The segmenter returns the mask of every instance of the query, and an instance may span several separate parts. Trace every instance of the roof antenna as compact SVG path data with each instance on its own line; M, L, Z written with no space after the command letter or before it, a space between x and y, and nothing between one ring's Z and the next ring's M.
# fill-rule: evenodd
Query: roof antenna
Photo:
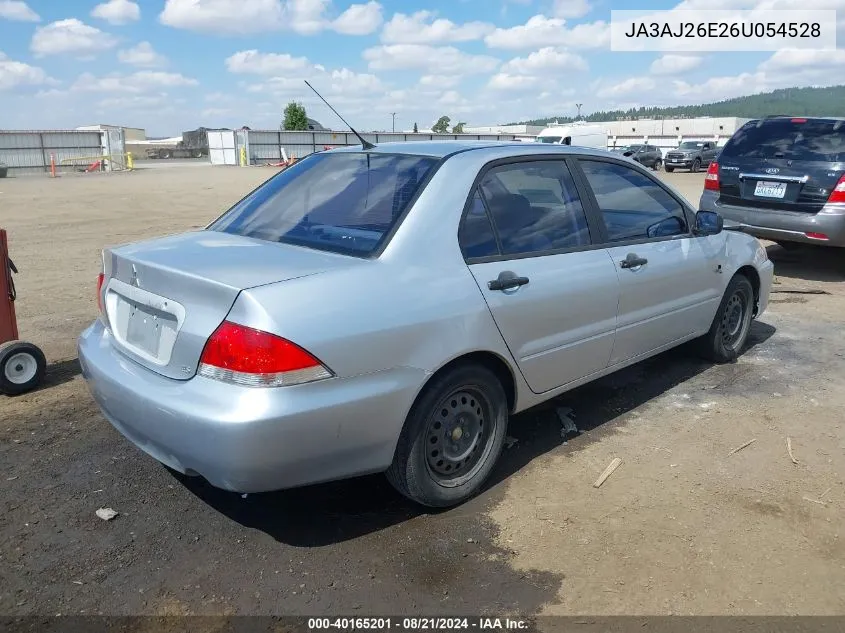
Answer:
M361 141L362 147L365 150L375 149L375 145L366 140L332 107L319 93L307 80L304 80L307 85L341 120L345 124L346 124L354 135Z

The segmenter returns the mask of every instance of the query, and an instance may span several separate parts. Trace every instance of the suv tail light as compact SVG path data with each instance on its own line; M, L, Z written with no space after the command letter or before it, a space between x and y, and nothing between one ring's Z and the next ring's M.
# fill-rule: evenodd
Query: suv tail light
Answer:
M845 174L839 179L837 184L829 196L828 203L845 203Z
M292 342L272 334L230 322L225 320L215 331L207 342L201 356L198 375L230 383L253 387L272 387L296 385L329 378L334 375L319 360Z
M104 273L98 273L97 282L97 304L99 312L102 314L104 313L104 306L102 292L103 291L104 279L105 278Z
M704 182L704 190L719 191L720 189L719 174L719 166L717 162L711 162L707 171Z

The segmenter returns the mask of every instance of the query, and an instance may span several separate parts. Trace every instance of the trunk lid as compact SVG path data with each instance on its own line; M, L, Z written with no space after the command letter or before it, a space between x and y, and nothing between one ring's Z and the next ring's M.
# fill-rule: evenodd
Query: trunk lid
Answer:
M199 359L207 339L225 318L241 290L316 274L341 267L362 265L365 261L341 255L220 232L204 230L131 244L104 250L105 277L104 290L105 310L115 346L144 366L170 378L187 380L195 375Z
M776 118L748 123L735 134L719 155L720 200L726 204L792 212L817 213L824 207L832 191L845 171L845 121L832 119Z

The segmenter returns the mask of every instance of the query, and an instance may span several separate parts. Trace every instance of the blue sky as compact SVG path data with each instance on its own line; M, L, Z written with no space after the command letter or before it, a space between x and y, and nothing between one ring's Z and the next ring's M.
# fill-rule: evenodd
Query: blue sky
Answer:
M146 128L149 135L169 135L200 126L278 128L284 104L293 99L303 102L310 115L329 127L340 127L333 114L308 91L302 80L309 79L354 126L369 130L391 130L392 112L396 112L396 129L427 128L442 114L471 125L487 125L540 116L574 115L576 103L584 103L583 112L628 106L699 103L788 86L845 84L845 0L646 0L637 4L624 0L209 0L0 0L0 129L69 128L87 124L109 123ZM669 9L674 8L731 8L838 9L839 47L836 51L783 51L764 53L659 54L610 52L609 24L611 9Z

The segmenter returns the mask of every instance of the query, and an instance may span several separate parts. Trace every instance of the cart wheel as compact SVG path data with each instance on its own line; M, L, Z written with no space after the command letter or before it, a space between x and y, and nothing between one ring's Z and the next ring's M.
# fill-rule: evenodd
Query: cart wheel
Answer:
M46 359L42 351L36 345L22 341L12 341L0 345L0 392L9 395L17 395L33 389L43 378L46 371Z

